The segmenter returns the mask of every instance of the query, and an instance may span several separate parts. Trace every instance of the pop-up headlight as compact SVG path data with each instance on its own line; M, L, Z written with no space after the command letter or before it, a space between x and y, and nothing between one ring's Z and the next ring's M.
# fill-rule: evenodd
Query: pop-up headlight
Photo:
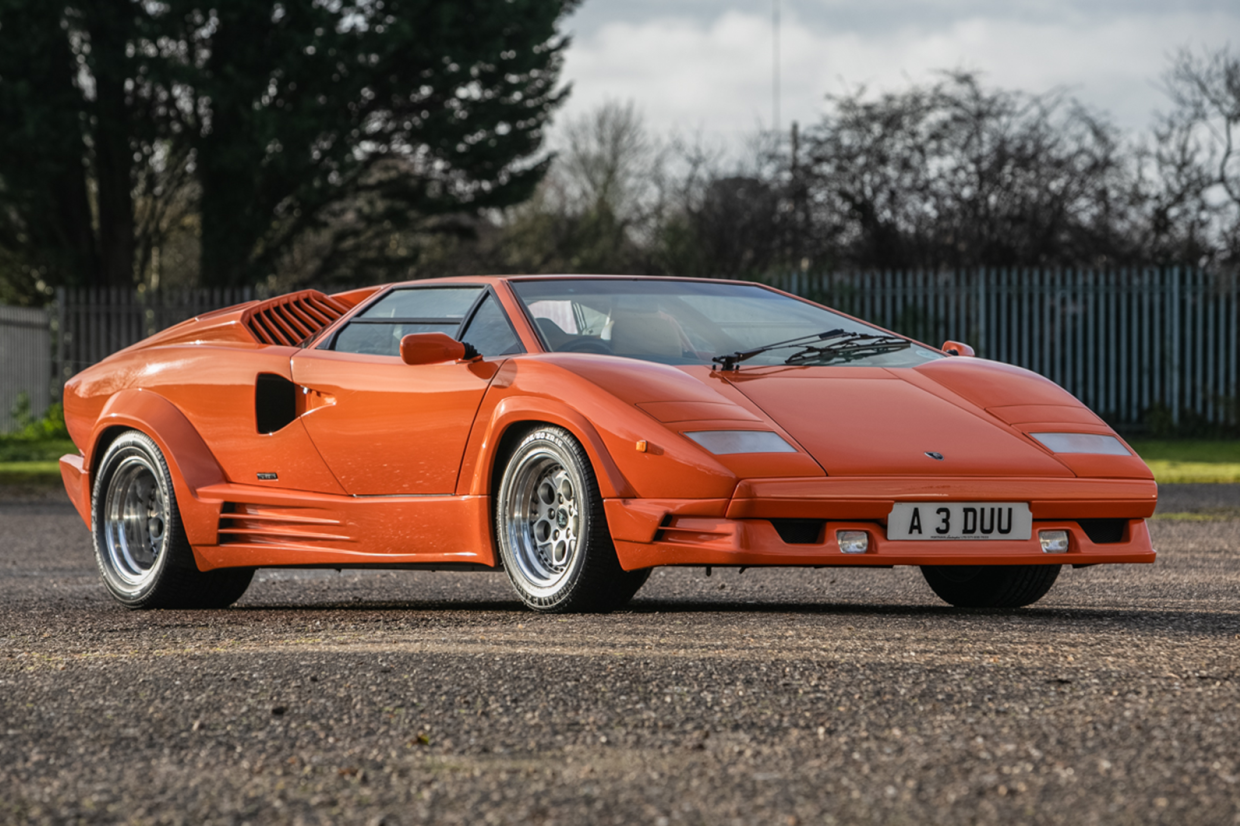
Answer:
M717 455L749 453L796 453L796 449L789 444L778 434L768 431L732 430L712 430L708 431L685 432L684 435L711 453Z
M1063 454L1094 454L1127 456L1131 454L1117 438L1108 435L1081 433L1030 433L1031 436L1053 452Z

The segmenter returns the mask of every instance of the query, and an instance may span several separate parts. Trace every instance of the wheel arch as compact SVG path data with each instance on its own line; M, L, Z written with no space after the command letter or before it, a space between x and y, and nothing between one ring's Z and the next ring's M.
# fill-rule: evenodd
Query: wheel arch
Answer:
M197 499L195 495L197 488L226 481L226 476L204 440L182 411L166 398L149 390L129 389L116 394L105 405L96 423L86 450L90 491L94 489L100 464L108 448L124 431L135 430L148 436L163 454L171 475L182 522L191 545L215 544L218 527L219 509Z
M570 407L547 399L511 396L498 403L489 419L481 447L481 455L476 463L466 492L475 495L494 495L503 464L511 454L513 447L528 432L540 426L556 426L568 431L584 448L589 458L603 498L631 497L636 495L632 487L612 458L600 434L584 415Z

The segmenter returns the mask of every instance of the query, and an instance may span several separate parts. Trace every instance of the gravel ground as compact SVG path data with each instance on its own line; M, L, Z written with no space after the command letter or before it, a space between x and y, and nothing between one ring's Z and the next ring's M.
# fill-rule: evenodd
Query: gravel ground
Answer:
M128 612L109 601L95 575L87 531L61 497L0 495L0 817L6 823L776 823L1240 823L1240 518L1240 486L1166 486L1159 512L1212 514L1212 521L1157 519L1150 523L1161 559L1154 565L1066 569L1050 594L1034 607L1015 612L957 611L938 603L915 570L721 570L660 569L626 611L607 616L545 617L522 611L501 575L412 572L263 572L237 607L219 612Z

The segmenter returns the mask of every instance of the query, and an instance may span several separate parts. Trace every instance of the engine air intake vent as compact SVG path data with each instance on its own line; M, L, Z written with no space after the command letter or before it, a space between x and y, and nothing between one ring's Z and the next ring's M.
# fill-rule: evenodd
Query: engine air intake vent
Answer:
M256 340L263 344L273 345L296 346L309 339L343 315L348 308L334 299L316 290L304 290L262 302L247 310L242 320Z

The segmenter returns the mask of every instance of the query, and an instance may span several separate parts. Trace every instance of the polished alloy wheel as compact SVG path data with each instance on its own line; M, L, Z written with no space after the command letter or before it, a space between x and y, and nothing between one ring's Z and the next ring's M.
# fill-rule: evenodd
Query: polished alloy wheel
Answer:
M533 610L550 613L611 611L627 602L647 579L650 570L624 571L620 564L609 532L599 487L588 454L574 435L562 428L546 425L526 433L506 458L496 499L495 526L499 553L508 578L524 603Z
M173 480L162 451L151 437L132 429L119 434L103 453L94 482L91 500L92 530L96 560L106 587L119 602L131 608L218 608L232 604L243 594L253 577L253 568L236 568L200 571L179 516Z
M536 595L553 593L567 576L579 554L582 542L581 483L549 446L525 453L513 472L506 503L508 540L513 553L513 561L530 591Z
M111 476L103 508L105 565L119 588L125 590L141 590L150 579L167 547L168 500L147 458L135 452L123 458Z

